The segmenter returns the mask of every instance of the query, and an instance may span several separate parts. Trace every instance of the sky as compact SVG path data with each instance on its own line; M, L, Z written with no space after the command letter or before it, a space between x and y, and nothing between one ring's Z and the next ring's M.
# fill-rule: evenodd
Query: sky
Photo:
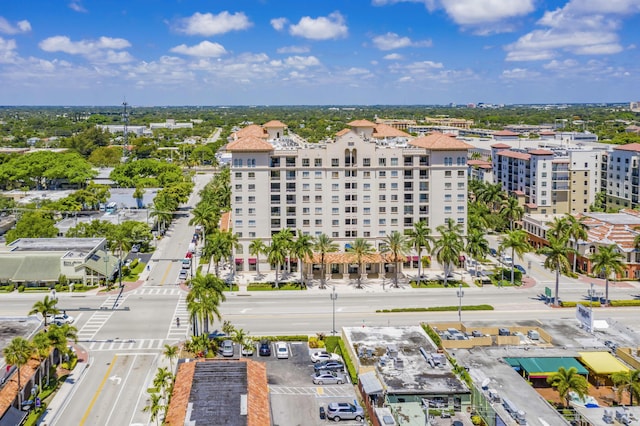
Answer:
M206 105L429 105L483 103L497 104L630 102L640 100L640 0L28 0L16 1L2 0L0 10L0 105L119 105L124 101L137 106Z

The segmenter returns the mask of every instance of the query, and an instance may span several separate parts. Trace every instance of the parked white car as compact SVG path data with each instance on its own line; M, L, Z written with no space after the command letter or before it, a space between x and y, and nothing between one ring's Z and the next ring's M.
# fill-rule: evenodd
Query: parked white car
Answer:
M289 357L289 349L287 343L283 342L278 342L276 345L276 357L280 359L288 359Z
M51 316L51 315L47 317L47 319L48 323L53 324L59 325L66 324L71 324L75 321L74 317L70 316L66 314L58 314Z
M317 362L333 360L336 361L341 361L341 357L337 354L328 352L323 350L324 351L318 351L314 352L310 355L311 359L311 361L315 363Z

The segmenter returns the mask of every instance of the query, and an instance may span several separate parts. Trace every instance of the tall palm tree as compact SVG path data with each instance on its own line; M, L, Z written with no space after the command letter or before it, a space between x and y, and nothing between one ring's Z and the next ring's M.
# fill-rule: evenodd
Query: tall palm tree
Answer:
M605 276L605 303L609 304L609 277L613 274L615 278L618 275L623 273L625 269L624 256L623 254L617 251L615 244L607 246L599 246L598 251L589 257L592 263L592 271L597 275L602 272Z
M323 233L318 236L314 247L315 251L320 253L321 259L321 277L320 288L325 288L326 283L325 280L326 272L325 257L327 253L335 252L338 251L338 245L333 242L330 237Z
M617 388L617 395L619 400L621 400L622 395L625 391L629 393L630 400L629 405L633 406L634 396L637 401L640 401L640 370L632 370L630 371L622 371L613 373L611 377L614 384Z
M192 217L189 222L189 226L197 225L202 226L203 230L202 234L203 238L203 245L206 241L207 232L211 232L211 230L215 228L218 219L217 217L218 215L215 209L211 205L201 202L196 205L196 207L191 211Z
M496 183L494 184L486 184L482 190L477 194L478 200L482 201L488 207L494 212L498 211L501 201L506 198L506 193L502 189L501 183Z
M569 406L569 392L572 391L576 393L581 399L588 394L588 383L585 377L579 374L577 369L574 367L567 369L560 367L557 372L554 373L547 378L547 383L551 385L558 392L559 396L565 400L565 406Z
M361 277L364 271L364 267L363 262L364 257L371 254L375 252L374 248L366 239L362 238L356 238L352 245L346 250L355 255L358 266L358 279L357 277L358 288L361 288Z
M574 244L574 248L575 252L573 256L573 265L572 270L574 274L576 270L578 252L578 244L580 240L586 240L588 237L587 230L587 226L580 220L569 214L566 214L563 218L565 222L565 231L569 238L569 240L573 240Z
M286 261L286 267L287 273L291 273L291 261L294 239L294 235L290 228L282 228L278 233L273 236L272 240L278 240L279 245L284 249Z
M471 257L476 260L475 271L475 275L477 279L478 273L478 263L479 259L483 259L489 251L489 244L487 240L483 231L477 228L469 228L467 239L467 243L465 249L467 253Z
M283 240L277 238L273 238L270 245L269 245L266 250L267 259L270 264L275 264L275 282L276 288L279 288L279 274L280 266L284 263L287 249Z
M543 266L546 269L556 272L554 304L555 306L559 306L559 287L560 275L565 273L571 268L567 257L567 253L574 249L567 248L568 237L564 236L559 238L553 235L548 233L547 236L548 245L543 247L539 251L539 253L546 256Z
M163 355L169 360L170 364L170 368L173 373L173 360L177 359L179 350L178 346L166 344L165 343L164 348Z
M171 385L174 379L173 375L166 367L162 367L157 369L153 382L154 387L160 390L162 393L163 398L165 403L168 403L167 396L167 390Z
M150 418L151 422L155 421L157 426L159 426L159 421L160 415L164 408L164 406L161 402L161 397L160 393L149 393L150 397L149 404L143 407L143 412L149 412L151 417Z
M395 263L394 274L394 286L398 288L398 281L399 265L400 261L409 249L409 242L405 236L397 231L393 231L391 234L387 234L383 241L382 253L391 253L391 260Z
M18 403L21 404L20 397L20 390L21 386L20 381L20 369L27 364L35 350L32 344L27 340L22 337L14 337L8 345L4 348L3 353L6 364L16 366L17 371L16 371L18 390Z
M255 239L250 243L249 247L249 251L250 255L256 256L256 270L258 277L260 274L259 267L260 261L260 257L259 259L260 254L264 254L267 247L261 239Z
M224 294L225 284L223 280L210 274L204 275L197 273L195 277L191 280L191 289L187 297L187 307L194 324L194 335L199 335L197 325L198 319L202 325L202 329L204 333L208 334L209 323L216 318L221 319L221 315L219 311L219 305L227 299Z
M557 238L561 238L568 237L566 232L567 226L567 222L564 217L554 217L548 228L546 232L547 237L552 236Z
M499 246L499 251L502 252L506 249L511 249L511 256L512 260L511 269L511 285L515 284L514 283L515 257L521 258L524 253L528 252L533 249L527 240L527 233L523 230L511 230L506 233L506 235L501 242Z
M434 241L431 235L431 231L425 220L421 220L418 222L414 223L414 227L409 233L409 242L413 248L417 251L418 257L418 281L420 282L422 279L421 264L422 266L422 251L424 248L429 255L431 252L431 244Z
M32 344L34 348L39 361L41 362L41 366L39 368L47 366L42 364L42 360L48 357L51 350L51 342L46 332L41 331L34 336L32 340ZM47 372L47 384L49 381L49 376L50 368L45 368ZM42 384L42 374L39 374L40 380L39 386L43 385Z
M521 220L524 214L524 207L520 206L516 197L510 196L502 201L502 204L500 209L500 213L503 217L509 221L509 229L513 231L515 222Z
M292 254L299 259L300 265L300 281L302 286L306 286L304 279L304 262L306 258L310 258L313 256L313 252L314 240L313 236L307 234L303 234L300 230L298 230L296 239L293 244Z
M44 326L47 327L48 316L57 314L60 312L56 307L58 300L54 298L50 298L49 295L45 295L44 300L35 302L28 314L28 315L41 314L44 319Z
M462 234L462 226L454 222L453 219L448 219L445 225L441 225L436 228L437 232L440 234L440 238L435 241L435 248L436 258L443 267L444 271L444 285L448 286L448 278L453 269L455 264L459 261L460 256L464 249L464 242Z

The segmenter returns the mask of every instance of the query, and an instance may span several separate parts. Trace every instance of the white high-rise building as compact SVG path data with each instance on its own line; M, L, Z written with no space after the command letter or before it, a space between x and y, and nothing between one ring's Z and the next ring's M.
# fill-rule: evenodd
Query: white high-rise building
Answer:
M262 126L250 125L233 134L226 148L231 155L231 228L238 237L241 246L235 253L236 270L255 270L256 258L250 255L248 247L253 240L261 239L268 245L272 236L284 228L314 236L326 234L343 250L358 237L366 238L377 250L385 237L395 231L403 233L412 229L415 223L423 219L432 231L450 219L461 225L466 232L467 208L467 153L471 146L451 136L437 133L418 138L384 124L375 124L366 120L348 122L349 127L337 133L335 139L318 143L308 143L286 129L286 125L275 120ZM415 255L410 260L419 261Z

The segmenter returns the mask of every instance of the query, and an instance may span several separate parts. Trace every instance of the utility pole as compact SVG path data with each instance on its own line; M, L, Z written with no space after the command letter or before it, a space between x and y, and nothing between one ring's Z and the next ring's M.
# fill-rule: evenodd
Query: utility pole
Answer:
M459 322L462 323L461 318L461 314L462 298L464 297L464 293L462 289L462 283L460 283L459 286L459 288L457 292L457 296L459 299L459 303L458 312Z
M333 310L333 314L332 318L333 318L332 326L332 330L331 332L334 337L337 332L335 324L335 302L338 296L338 295L335 290L335 286L333 286L333 289L331 294L330 295L330 299L332 300Z

